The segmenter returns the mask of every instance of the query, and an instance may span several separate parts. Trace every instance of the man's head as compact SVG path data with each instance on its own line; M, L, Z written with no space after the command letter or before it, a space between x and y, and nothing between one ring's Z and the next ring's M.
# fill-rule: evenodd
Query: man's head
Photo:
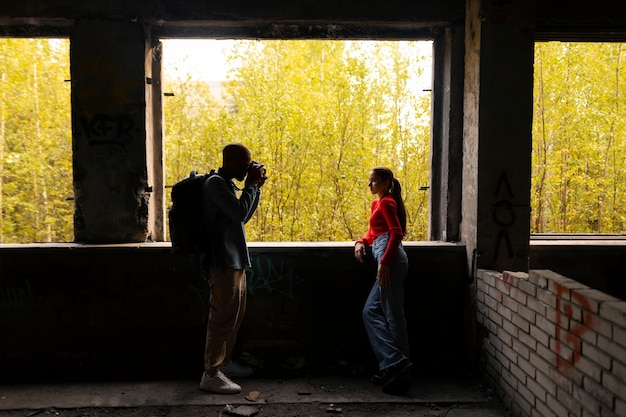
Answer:
M243 181L246 177L251 160L251 152L244 145L237 143L232 143L225 146L222 153L223 158L222 171L227 177L236 179L239 181Z

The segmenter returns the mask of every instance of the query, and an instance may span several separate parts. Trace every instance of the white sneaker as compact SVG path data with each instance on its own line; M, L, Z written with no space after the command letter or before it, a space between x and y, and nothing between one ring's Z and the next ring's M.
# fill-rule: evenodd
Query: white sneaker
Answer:
M220 370L227 376L232 378L235 377L248 377L252 375L253 371L251 367L243 365L233 360L232 360L227 363L225 363L220 366Z
M200 384L200 389L206 391L213 393L222 394L236 394L241 392L241 387L237 384L232 381L225 375L219 370L216 375L212 377L209 377L206 372L204 372Z

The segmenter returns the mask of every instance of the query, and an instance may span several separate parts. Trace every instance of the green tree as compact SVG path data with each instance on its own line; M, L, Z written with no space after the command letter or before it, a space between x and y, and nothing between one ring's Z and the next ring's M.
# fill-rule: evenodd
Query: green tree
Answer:
M560 43L537 43L535 55L535 115L533 124L532 233L624 233L625 194L622 188L626 146L623 136L624 128L624 109L620 104L624 99L624 64L622 44Z
M190 171L207 172L213 167L218 166L221 156L221 145L231 138L225 138L220 130L222 126L221 115L221 110L212 93L211 88L207 83L188 78L184 80L166 80L164 87L167 94L164 107L165 127L165 170L166 184L170 185L189 175Z
M249 239L263 241L325 241L354 240L366 230L372 196L366 187L369 168L383 164L389 166L403 183L409 216L409 239L425 239L427 231L427 196L419 187L427 184L429 157L429 115L430 97L410 90L407 84L412 77L418 77L426 61L408 43L386 42L304 41L277 41L258 42L240 41L230 58L239 65L230 76L226 88L229 106L205 106L202 124L213 126L202 135L206 145L218 150L226 143L234 141L243 142L253 150L254 157L267 166L270 178L264 188L263 202L248 229ZM182 102L167 101L166 116L177 117L198 116L187 108L199 98L183 99L184 93L178 85ZM203 156L200 152L198 161L176 159L177 163L188 166L219 163L219 153ZM175 160L171 138L166 138L168 160ZM175 131L166 117L166 136ZM184 140L193 149L192 136ZM198 135L198 129L194 128L190 135ZM183 126L191 126L192 121L186 121ZM185 135L178 135L174 143Z
M69 41L46 39L1 39L0 44L0 165L1 224L0 242L13 243L67 241L73 240L73 220L71 154L70 87L64 80L69 79Z

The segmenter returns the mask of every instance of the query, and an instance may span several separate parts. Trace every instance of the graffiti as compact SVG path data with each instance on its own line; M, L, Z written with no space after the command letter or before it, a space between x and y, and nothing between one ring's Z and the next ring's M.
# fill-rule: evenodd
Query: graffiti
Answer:
M137 130L135 123L131 117L127 115L119 115L115 116L103 114L96 114L92 116L83 115L78 118L83 132L87 137L91 145L98 145L111 144L120 145L125 143L132 139L132 133Z
M554 291L557 297L556 301L555 336L556 366L562 371L567 371L580 359L581 353L582 341L581 337L593 324L592 316L585 313L590 311L590 305L588 299L582 294L571 291L571 298L577 302L583 309L582 317L579 321L574 315L574 309L572 303L563 298L564 294L570 293L570 289L564 287L557 283L554 283ZM562 321L569 322L569 326L562 326ZM569 327L569 331L564 328ZM567 351L571 348L571 353Z
M513 276L506 272L504 272L502 276L503 281L506 288L511 294L512 296L516 290L516 280Z
M257 258L254 262L253 268L246 269L246 276L247 294L252 295L258 292L264 290L270 293L279 293L293 300L293 283L295 276L292 268L286 269L282 259L277 267L270 258ZM199 302L203 312L202 322L206 323L210 309L210 291L208 285L201 285L197 283L188 283L187 288L196 298ZM205 283L209 280L207 273L203 271L203 279Z
M2 282L0 278L0 308L4 309L19 310L34 306L39 302L39 299L35 297L30 283L28 279L24 279L23 285L10 287L8 286L1 286Z
M279 293L293 300L293 287L294 273L292 268L285 269L282 258L278 267L274 265L273 261L269 258L265 258L265 266L262 259L257 258L253 269L247 269L247 286L249 295L261 290L265 290L271 293Z
M512 203L510 201L514 196L506 175L503 171L500 176L498 182L494 195L497 198L503 191L505 193L504 198L498 201L492 208L492 220L501 228L496 238L494 247L493 258L497 260L503 245L509 258L514 257L514 252L507 229L516 222L516 218Z

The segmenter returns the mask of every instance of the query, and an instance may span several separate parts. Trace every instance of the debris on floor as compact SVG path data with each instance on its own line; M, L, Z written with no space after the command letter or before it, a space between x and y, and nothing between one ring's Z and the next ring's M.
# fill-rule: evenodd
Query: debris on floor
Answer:
M258 402L260 394L260 392L258 391L250 391L245 397L246 400L253 402Z
M326 411L327 413L338 414L342 413L342 408L340 407L335 407L335 405L334 404L330 404L326 409Z
M250 417L256 415L259 411L258 407L253 407L244 405L235 407L229 404L224 407L223 413L225 413L228 415L242 417Z

